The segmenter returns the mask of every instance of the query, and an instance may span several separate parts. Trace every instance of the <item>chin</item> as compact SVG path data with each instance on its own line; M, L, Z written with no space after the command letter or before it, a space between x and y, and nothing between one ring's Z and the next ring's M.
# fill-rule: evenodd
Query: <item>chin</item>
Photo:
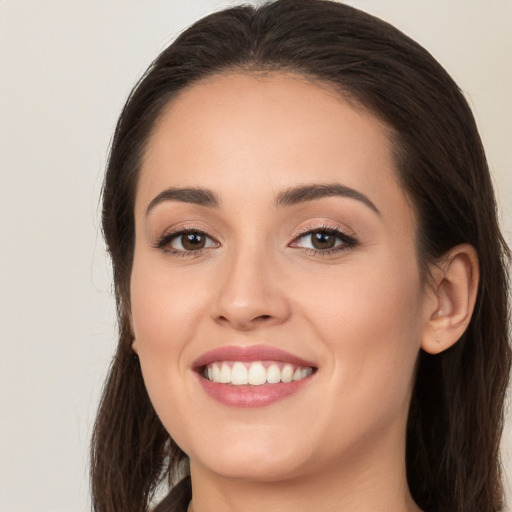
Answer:
M224 436L225 442L203 443L197 451L189 450L192 468L195 461L209 471L227 479L265 482L280 481L301 475L310 467L311 457L301 439L300 444L287 442L279 436L271 437L269 433L258 441L258 435L246 440L229 435Z
M208 459L198 462L209 471L225 479L232 480L256 482L277 482L290 479L301 475L307 467L307 464L302 464L296 460L290 460L279 457L267 457L260 454L256 457L249 455L244 456L241 452L232 457L226 454L222 457L215 460Z

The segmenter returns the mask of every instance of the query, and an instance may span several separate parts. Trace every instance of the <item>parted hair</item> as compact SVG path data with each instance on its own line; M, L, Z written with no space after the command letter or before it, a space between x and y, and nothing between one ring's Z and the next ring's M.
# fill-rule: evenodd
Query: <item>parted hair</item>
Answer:
M334 86L339 93L384 121L390 129L398 178L415 211L417 222L417 251L420 267L426 275L429 267L456 245L469 242L478 252L481 278L474 313L466 332L453 347L435 356L420 351L407 428L406 462L408 482L412 496L422 509L449 512L496 512L504 510L499 448L503 424L504 403L511 362L508 315L508 268L510 253L498 227L495 199L486 158L471 110L456 83L426 50L391 25L350 6L327 0L279 0L258 6L237 6L206 16L181 33L174 42L159 55L133 89L120 115L111 146L103 189L102 228L112 262L119 328L119 343L106 380L94 428L91 447L92 504L96 512L146 512L160 483L177 481L188 459L166 432L152 406L144 385L139 363L133 358L130 322L130 278L134 249L134 199L142 156L155 123L166 105L183 89L214 74L237 71L247 73L288 72Z

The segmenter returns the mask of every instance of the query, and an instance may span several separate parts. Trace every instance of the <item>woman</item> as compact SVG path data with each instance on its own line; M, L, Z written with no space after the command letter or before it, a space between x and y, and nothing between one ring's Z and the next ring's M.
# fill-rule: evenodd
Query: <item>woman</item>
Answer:
M113 264L121 337L95 425L92 453L93 500L96 511L145 511L160 481L178 484L155 510L159 511L287 510L402 511L503 511L498 451L510 357L507 330L507 248L497 225L493 192L485 157L471 112L454 82L427 52L391 26L351 7L323 0L281 0L258 7L237 7L208 16L190 27L158 57L132 93L117 124L104 186L103 229Z

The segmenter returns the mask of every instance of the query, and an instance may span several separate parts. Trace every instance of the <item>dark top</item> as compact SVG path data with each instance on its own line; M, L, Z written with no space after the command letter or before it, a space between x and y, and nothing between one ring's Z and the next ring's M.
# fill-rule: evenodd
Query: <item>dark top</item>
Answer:
M167 496L163 500L154 510L153 512L187 512L187 509L192 497L191 480L189 475L181 481L175 486L171 490Z

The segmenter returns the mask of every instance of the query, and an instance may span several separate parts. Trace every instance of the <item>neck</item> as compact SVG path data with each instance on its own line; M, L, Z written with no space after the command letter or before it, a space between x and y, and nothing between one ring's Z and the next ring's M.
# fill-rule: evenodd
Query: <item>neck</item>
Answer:
M404 449L385 443L379 448L384 449L385 453L379 453L374 449L360 450L347 458L341 463L328 467L323 472L313 471L283 480L240 480L225 477L191 461L191 469L193 501L189 510L195 512L272 512L291 510L295 512L309 512L314 509L324 512L411 512L421 512L411 497L406 480L405 459Z

